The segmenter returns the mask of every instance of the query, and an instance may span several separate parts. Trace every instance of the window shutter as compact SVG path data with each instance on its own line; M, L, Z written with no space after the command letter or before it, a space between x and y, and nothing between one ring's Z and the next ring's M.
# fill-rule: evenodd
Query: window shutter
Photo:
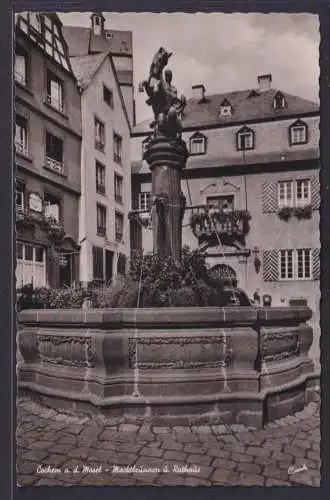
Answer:
M277 183L273 182L269 182L271 183L264 183L262 187L262 209L263 213L273 213L277 211L278 207L278 190Z
M264 281L278 281L279 277L279 269L278 262L279 258L277 250L267 250L263 251L263 277Z
M319 280L320 278L320 249L318 248L312 250L312 267L313 279L315 280Z
M313 210L317 210L319 209L320 199L320 186L319 179L320 178L316 177L311 180L311 202Z

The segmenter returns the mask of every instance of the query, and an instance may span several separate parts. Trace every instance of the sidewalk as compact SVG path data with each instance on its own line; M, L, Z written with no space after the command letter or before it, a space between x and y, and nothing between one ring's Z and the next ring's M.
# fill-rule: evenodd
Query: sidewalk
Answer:
M255 430L241 425L225 426L176 427L172 428L141 426L125 423L125 419L79 418L46 409L25 398L18 401L17 414L17 482L19 486L64 485L196 485L222 485L227 486L250 485L270 486L283 485L299 485L320 486L320 428L319 405L313 403L297 414L268 425L262 430Z

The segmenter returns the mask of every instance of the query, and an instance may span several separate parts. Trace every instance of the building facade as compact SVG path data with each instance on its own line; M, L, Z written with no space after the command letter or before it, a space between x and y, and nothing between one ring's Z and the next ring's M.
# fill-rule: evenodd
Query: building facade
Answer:
M71 26L63 26L63 33L68 44L70 57L78 57L97 54L110 51L125 104L131 126L135 123L134 87L133 84L133 43L131 31L106 30L105 19L102 12L96 12L91 15L91 28Z
M130 238L128 216L131 204L130 139L130 124L123 97L111 54L109 51L101 53L72 57L71 62L81 93L82 130L81 175L81 196L79 208L79 241L81 245L80 258L80 279L85 285L92 282L103 283L110 282L116 274L125 272L130 252Z
M187 207L183 221L183 244L203 250L212 273L222 279L245 290L251 298L262 301L263 295L270 295L273 306L287 306L292 299L305 298L313 311L313 326L316 333L311 353L316 361L319 357L319 284L320 272L319 249L319 105L271 88L271 75L260 75L256 89L209 96L202 85L193 86L193 96L188 101L183 120L184 127L183 138L187 143L190 153L181 186L187 201ZM141 160L150 132L147 122L135 126L132 141L132 203L135 210L151 210L151 175L146 162ZM132 250L141 249L152 252L152 233L147 211L139 222L134 221L131 228Z
M70 63L66 44L62 32L62 25L56 14L21 13L16 15L15 68L14 66L15 92L16 204L17 258L16 281L17 288L31 283L34 287L47 286L70 286L79 281L78 210L81 184L80 179L81 114L79 93Z

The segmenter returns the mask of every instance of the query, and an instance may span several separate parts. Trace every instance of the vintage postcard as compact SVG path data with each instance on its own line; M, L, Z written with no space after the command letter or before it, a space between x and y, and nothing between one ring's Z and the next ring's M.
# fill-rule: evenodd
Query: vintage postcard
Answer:
M15 105L17 349L17 418L16 441L18 486L122 485L143 486L320 486L320 285L319 18L313 14L174 13L50 12L16 12L15 17Z

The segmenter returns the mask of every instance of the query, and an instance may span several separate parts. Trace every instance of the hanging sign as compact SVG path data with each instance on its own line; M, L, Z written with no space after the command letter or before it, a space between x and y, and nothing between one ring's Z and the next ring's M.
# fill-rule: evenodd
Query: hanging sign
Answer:
M36 193L30 193L29 198L29 207L32 211L40 213L43 211L43 201L40 195Z

